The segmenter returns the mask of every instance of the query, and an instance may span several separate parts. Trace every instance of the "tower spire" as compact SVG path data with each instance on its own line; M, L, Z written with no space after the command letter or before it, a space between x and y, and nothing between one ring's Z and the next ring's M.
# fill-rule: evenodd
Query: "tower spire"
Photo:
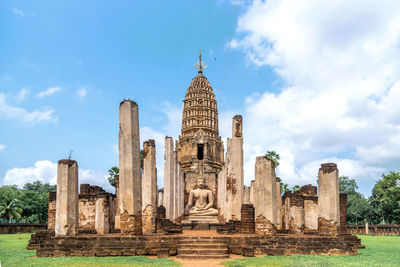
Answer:
M195 66L195 67L198 71L198 73L202 73L202 72L207 66L203 60L202 62L202 58L201 49L200 50L199 57L199 61L196 62L194 66Z

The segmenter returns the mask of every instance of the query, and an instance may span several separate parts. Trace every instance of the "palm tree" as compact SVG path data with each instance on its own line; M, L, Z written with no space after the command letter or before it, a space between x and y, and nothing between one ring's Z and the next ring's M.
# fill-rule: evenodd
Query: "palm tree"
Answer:
M21 208L21 203L18 199L14 199L12 200L7 202L0 205L0 217L5 217L10 223L12 219L19 220L23 211L22 206Z
M279 165L280 156L279 155L276 151L267 151L265 155L265 159L266 158L269 160L271 160L274 166L274 167L278 167Z
M109 175L108 180L110 184L114 187L116 187L116 177L119 176L119 168L115 166L111 168L108 171Z

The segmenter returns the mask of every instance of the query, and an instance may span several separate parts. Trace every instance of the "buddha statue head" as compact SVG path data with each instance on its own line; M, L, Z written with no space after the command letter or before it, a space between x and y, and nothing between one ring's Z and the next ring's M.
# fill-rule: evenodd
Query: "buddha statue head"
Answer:
M203 189L205 188L205 178L202 176L201 176L197 178L197 183L196 183L198 188Z

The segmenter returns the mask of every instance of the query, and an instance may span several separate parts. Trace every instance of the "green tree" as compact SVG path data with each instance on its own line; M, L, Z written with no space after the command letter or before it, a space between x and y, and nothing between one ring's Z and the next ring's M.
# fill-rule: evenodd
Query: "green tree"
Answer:
M301 189L300 185L296 185L294 186L293 186L291 191L294 192L295 192Z
M382 223L400 223L400 171L396 172L391 171L389 174L382 174L382 179L378 180L375 185L372 191L372 194L370 198L370 202L375 212L375 216L381 219Z
M55 192L56 190L56 185L51 185L48 183L43 184L41 181L36 181L32 183L26 183L23 187L24 190L27 190L36 192L41 194L42 193Z
M108 179L109 183L114 187L116 187L116 178L119 174L119 168L115 166L111 168L108 171L109 174Z
M1 187L0 188L0 218L6 219L6 220L10 222L14 219L16 221L20 220L21 219L23 210L22 209L22 204L20 200L19 201L20 193L16 186L3 186Z
M281 191L284 195L285 192L290 192L289 185L286 183L281 182L280 187L281 185Z
M280 156L276 151L267 151L265 155L263 156L269 160L271 160L274 166L274 167L278 167L280 163L279 164Z
M356 181L346 176L339 176L339 187L340 193L347 194L347 224L357 224L365 220L372 222L372 217L371 219L373 213L372 208L368 201L362 194L358 192L358 187Z

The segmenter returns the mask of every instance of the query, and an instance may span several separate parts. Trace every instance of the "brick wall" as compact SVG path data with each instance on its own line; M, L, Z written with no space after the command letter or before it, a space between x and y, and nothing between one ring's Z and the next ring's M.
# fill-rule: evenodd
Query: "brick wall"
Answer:
M241 208L241 233L255 233L255 210L253 205L251 204L243 204Z

